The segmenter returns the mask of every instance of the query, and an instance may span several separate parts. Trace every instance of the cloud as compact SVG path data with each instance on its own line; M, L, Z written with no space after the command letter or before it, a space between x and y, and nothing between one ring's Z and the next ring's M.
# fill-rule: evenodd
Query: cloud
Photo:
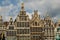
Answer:
M41 17L46 15L46 14L49 14L49 15L52 19L59 19L60 16L59 15L60 15L60 0L23 0L24 3L25 3L25 9L27 11L27 13L31 17L31 15L33 14L34 10L38 10L41 16ZM19 0L17 0L15 1L13 0L13 1L4 1L2 4L2 5L5 5L2 7L2 6L0 6L0 15L3 15L3 17L7 17L6 20L8 20L8 16L12 16L13 18L17 16L20 10L20 4L21 2L19 2ZM7 6L7 5L9 5ZM21 1L21 0L20 0ZM7 4L8 3L8 4ZM5 18L4 19L5 19Z
M17 4L16 2L16 5L15 5L11 3L9 5L5 5L8 4L6 3L11 1L9 1L7 1L7 0L3 2L5 3L4 6L0 6L0 16L3 16L3 20L5 21L9 21L9 18L11 15L14 20L19 10L18 8L20 7L18 2Z
M56 16L58 20L60 16L57 15L60 15L60 0L25 0L24 3L25 1L25 5L26 9L30 9L31 10L32 9L31 13L33 10L39 10L41 13L43 17L45 14L50 14L48 15L52 18L53 18L57 19L55 18Z
M30 17L28 18L32 19L32 15L34 15L34 12L31 13L27 12L25 13ZM39 12L36 14L40 15L41 19L43 17L41 13L42 12L37 11Z
M8 20L8 16L9 12L13 7L13 4L8 5L10 6L1 6L0 9L0 15L2 15L4 19L4 20ZM6 17L7 17L7 18L6 19Z

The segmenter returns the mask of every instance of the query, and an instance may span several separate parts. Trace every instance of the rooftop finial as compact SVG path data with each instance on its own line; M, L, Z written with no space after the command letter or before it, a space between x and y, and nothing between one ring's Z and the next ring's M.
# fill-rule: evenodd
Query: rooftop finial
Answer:
M21 10L24 10L24 3L22 1L21 6Z

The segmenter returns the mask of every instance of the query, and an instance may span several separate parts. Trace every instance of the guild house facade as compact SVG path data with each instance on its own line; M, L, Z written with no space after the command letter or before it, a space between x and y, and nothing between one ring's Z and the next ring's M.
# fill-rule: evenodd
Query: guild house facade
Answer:
M44 19L41 19L39 13L38 15L38 11L36 9L34 12L34 14L33 14L31 19L30 20L29 15L27 15L25 10L24 7L24 3L21 4L21 9L19 14L17 16L14 22L11 16L9 22L3 22L3 19L1 15L0 18L0 40L4 40L2 39L7 40L57 40L56 34L57 36L59 34L60 36L59 32L60 34L59 29L58 30L58 31L55 29L59 28L60 28L59 25L60 27L59 22L55 23L54 23L50 17L51 16L46 15L48 16L44 17Z

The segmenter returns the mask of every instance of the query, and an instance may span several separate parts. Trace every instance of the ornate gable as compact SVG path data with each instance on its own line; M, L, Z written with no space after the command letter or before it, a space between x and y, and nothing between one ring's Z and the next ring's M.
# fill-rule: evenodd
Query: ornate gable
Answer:
M8 25L7 28L7 29L11 30L12 28L13 30L16 29L13 21L12 17L10 17L10 20Z
M24 9L24 3L21 4L21 9L19 14L16 19L17 22L24 21L28 21L29 20L29 16L27 14L26 16L26 11Z
M38 15L38 11L36 11L38 10L34 11L34 15L32 16L32 20L30 21L38 21L36 22L40 21L40 15Z
M51 18L49 18L51 17L47 15L44 19L44 23L46 27L49 26L47 27L51 26L49 27L54 27L54 24Z
M41 25L42 21L40 19L40 15L39 15L37 10L35 11L34 12L34 16L33 14L32 19L30 23L31 23L31 27L32 26L42 27L42 23Z

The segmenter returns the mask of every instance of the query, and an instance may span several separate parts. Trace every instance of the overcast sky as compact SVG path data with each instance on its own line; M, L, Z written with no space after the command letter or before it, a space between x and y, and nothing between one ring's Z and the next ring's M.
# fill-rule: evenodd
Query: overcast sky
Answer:
M21 2L24 2L25 6L25 10L27 11L27 14L31 14L29 15L31 18L31 15L34 11L34 10L38 10L38 12L41 16L42 17L46 15L47 14L55 21L59 19L60 19L60 0L0 0L0 15L2 15L4 20L7 21L8 21L10 16L14 17L12 18L15 19L18 14L19 14Z

